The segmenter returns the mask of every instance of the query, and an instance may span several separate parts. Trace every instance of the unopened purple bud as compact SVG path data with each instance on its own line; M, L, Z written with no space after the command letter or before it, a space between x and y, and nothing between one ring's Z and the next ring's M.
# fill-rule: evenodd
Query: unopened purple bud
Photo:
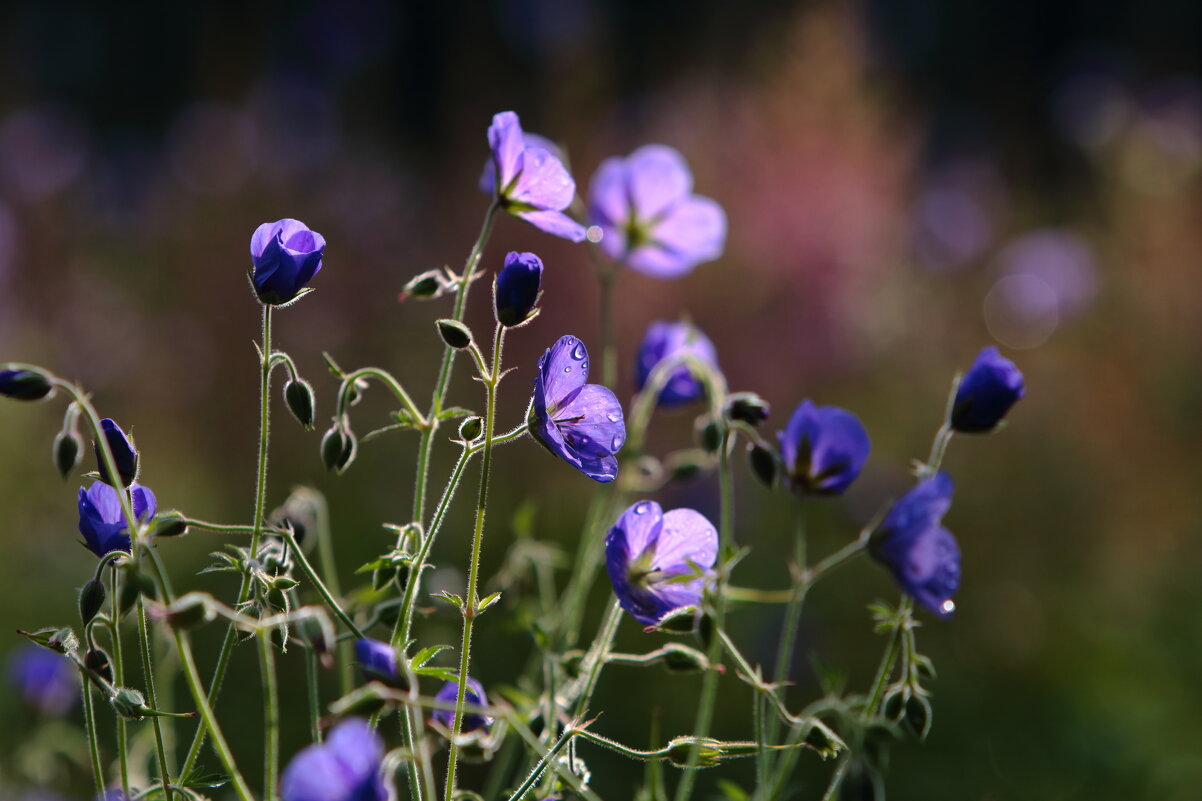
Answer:
M1025 393L1023 376L1014 363L1000 355L996 347L991 346L983 349L958 386L952 409L951 424L953 429L962 433L987 433L998 425L1009 410Z
M120 483L118 484L110 475L98 443L93 443L101 481L114 487L128 487L133 483L138 473L139 455L132 442L118 424L110 418L106 418L101 421L101 430L112 454Z
M264 223L257 228L252 237L250 251L253 267L251 279L255 292L262 303L269 305L282 305L294 300L321 268L326 243L321 234L311 230L303 223L294 219L287 218L271 223Z
M506 256L504 266L496 278L495 307L498 322L507 327L517 325L525 321L538 301L544 266L537 254L526 252L511 252Z
M488 726L492 722L492 718L481 713L465 711L461 723L461 733L469 733ZM465 693L465 703L484 707L488 702L483 686L477 680L468 677ZM459 686L456 681L447 681L435 696L436 700L454 704L457 700ZM455 714L454 709L435 709L431 717L449 731L453 729Z
M53 388L49 376L40 370L25 368L10 368L0 370L0 395L21 401L33 401L42 399L49 395Z
M398 668L396 651L390 644L377 640L363 637L355 642L355 655L367 679L380 681L391 686L396 686L398 682Z

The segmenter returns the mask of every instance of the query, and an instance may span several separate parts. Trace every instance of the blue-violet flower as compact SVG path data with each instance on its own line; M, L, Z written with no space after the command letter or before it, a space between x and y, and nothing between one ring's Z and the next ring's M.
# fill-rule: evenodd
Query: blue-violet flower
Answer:
M698 264L720 257L724 249L727 230L726 214L713 199L692 194L693 176L683 156L673 148L663 145L645 145L625 158L611 157L602 163L592 178L588 206L589 222L602 228L601 248L611 259L620 260L635 270L652 277L664 279L676 278L689 272Z
M29 644L16 652L9 660L8 673L10 682L16 689L23 700L47 715L58 716L69 710L79 696L79 681L77 671L69 659L40 646Z
M320 271L326 242L321 234L311 230L303 223L295 219L285 218L272 223L262 223L251 236L250 251L253 266L252 283L260 301L269 305L283 305L295 299L313 277Z
M465 711L461 723L461 733L470 733L491 724L492 718L482 713ZM483 687L478 680L468 677L465 693L465 703L480 706L487 706L488 700ZM459 686L456 681L447 681L435 696L436 700L453 704L457 701ZM455 714L453 707L445 709L435 709L431 717L447 730L453 730Z
M577 242L582 241L585 235L585 228L563 213L575 197L575 183L557 155L542 143L523 134L517 114L511 111L496 113L488 130L488 138L492 154L493 175L490 180L482 180L481 185L485 190L495 192L505 209L548 233Z
M623 411L614 393L603 386L586 383L589 370L588 354L584 344L574 336L564 335L540 357L529 421L529 431L542 445L588 477L602 483L613 481L617 475L616 453L624 443L626 434Z
M363 638L356 641L354 649L356 657L364 673L368 680L375 679L390 685L395 684L398 677L396 651L389 643L369 638Z
M283 773L279 787L281 801L386 801L389 797L381 775L381 767L384 751L383 741L364 720L349 717L334 728L323 743L307 746L297 753Z
M672 610L700 603L706 580L712 575L718 547L717 531L707 518L693 509L679 508L664 513L659 504L652 501L639 501L623 512L608 533L606 541L606 566L615 594L623 608L643 624L654 625Z
M121 428L110 418L106 418L101 421L101 430L112 454L118 474L121 487L129 487L137 477L139 463L139 455L133 443ZM118 483L112 480L97 443L92 441L101 481L117 487Z
M672 322L656 321L649 326L638 350L635 377L637 391L642 391L651 373L662 360L689 356L718 370L716 349L710 339L696 327L686 322ZM703 398L705 393L705 386L686 365L681 365L672 372L659 395L658 404L666 407L682 405Z
M855 415L841 408L832 406L817 406L807 399L795 409L779 439L786 483L798 494L841 495L859 474L870 452L871 443L863 426Z
M527 319L538 300L544 267L540 258L534 253L509 252L506 257L503 268L497 275L494 295L497 321L506 327L518 325Z
M990 346L983 349L958 386L951 414L951 425L955 431L963 433L983 433L993 430L1009 410L1025 393L1023 376L1014 363L1000 354L996 347Z
M960 584L960 551L952 534L941 526L942 518L949 508L954 487L951 478L945 473L941 472L922 481L894 504L870 540L869 548L873 557L888 567L903 590L925 607L940 617L949 617L956 608L952 600Z
M103 481L96 481L86 490L81 487L78 494L79 530L84 538L84 545L99 557L116 550L129 552L131 545L130 535L117 490ZM134 483L130 490L135 517L142 523L153 518L157 510L156 500L152 490Z

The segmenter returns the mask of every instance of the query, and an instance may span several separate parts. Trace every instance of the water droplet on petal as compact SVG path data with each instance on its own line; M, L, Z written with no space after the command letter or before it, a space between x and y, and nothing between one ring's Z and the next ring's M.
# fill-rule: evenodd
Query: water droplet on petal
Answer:
M570 373L572 369L570 365L564 367L564 372L566 373Z
M588 371L589 367L589 363L587 359L581 363L581 367L583 371Z
M955 608L955 603L950 599L944 601L941 605L942 611L947 614L954 612Z
M611 451L615 452L619 450L624 442L624 437L620 435L614 437L611 446Z
M644 514L648 512L650 508L650 502L644 501L635 505L634 509L634 513L640 515Z
M608 421L613 422L618 422L622 419L622 415L618 412L611 412L607 414Z
M577 343L571 354L573 359L582 360L586 356L586 351L582 343Z

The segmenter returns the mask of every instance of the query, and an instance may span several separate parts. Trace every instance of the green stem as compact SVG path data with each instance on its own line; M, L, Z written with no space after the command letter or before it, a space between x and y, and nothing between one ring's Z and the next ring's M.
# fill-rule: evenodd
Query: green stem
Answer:
M320 724L320 707L317 666L317 655L311 647L306 650L306 682L309 713L310 737L314 743L322 743L322 734Z
M294 532L285 530L280 534L289 545L293 556L296 560L305 575L313 584L329 609L359 640L366 636L342 609L329 590L313 568L295 539Z
M338 575L327 501L321 493L311 492L312 500L316 508L318 556L323 580L334 597L342 597ZM340 675L340 690L344 696L352 690L354 678L353 670L352 643L340 639L338 647L338 660Z
M99 749L98 737L96 727L94 704L92 693L92 685L87 675L85 668L81 665L79 669L81 680L85 714L85 721L93 774L98 798L104 797L104 778Z
M424 426L426 421L401 383L393 376L382 368L372 367L364 367L355 370L343 377L341 386L336 405L336 412L338 416L342 415L349 400L351 392L357 380L361 378L375 378L385 385L401 403L416 425Z
M123 655L120 632L120 612L118 600L120 596L120 575L116 566L111 566L112 610L111 634L113 653L114 685L118 687L124 686ZM126 722L123 716L117 715L117 744L122 790L128 798L129 792L129 785ZM109 475L118 475L113 472Z
M580 732L569 728L550 748L535 766L524 781L509 797L509 801L521 801L529 791L533 788L548 765L567 744L573 736Z
M469 672L471 639L474 621L480 611L477 588L493 448L492 441L495 426L497 386L499 382L505 327L498 322L494 338L491 371L485 379L487 401L486 406L484 447L479 491L468 581L463 608L463 628L457 698L448 761L447 777L444 794L445 801L453 801L459 746L458 742L463 718Z
M909 595L904 595L899 605L898 613L890 632L888 641L875 677L869 697L861 713L861 719L866 721L874 715L883 697L889 677L892 673L896 661L901 633L908 619L912 606L912 601Z
M149 706L156 710L160 709L157 698L153 670L153 660L142 595L139 591L137 598L137 610L142 662ZM173 793L170 783L169 768L160 720L159 716L154 716L151 721L155 737L160 776L164 791L166 801L172 801Z
M822 797L822 801L832 801L836 798L836 794L849 767L850 763L850 757L844 757L840 762L833 774L827 788Z
M920 467L919 478L925 478L935 475L939 470L949 444L954 434L950 422L944 422L938 430L933 440L927 462Z
M258 646L264 701L264 801L274 801L277 782L279 759L279 703L275 663L270 630L260 630L255 634Z
M270 375L273 364L271 346L272 306L262 303L262 345L260 351L260 419L254 519L251 529L250 558L256 557L263 529L263 522L266 493L266 478L269 436L269 415ZM237 632L232 623L226 632L206 696L214 702L219 695L235 642ZM199 724L180 774L187 776L194 766L204 742L206 726ZM235 608L242 608L250 597L252 577L249 571L244 571Z
M718 455L718 469L720 492L719 558L718 585L713 598L713 630L723 631L726 599L723 588L729 579L728 555L733 545L733 483L729 461L729 431L723 430ZM705 672L693 737L700 739L708 736L716 701L718 672L714 670ZM676 801L686 801L690 798L696 778L700 756L700 749L691 749L689 761L675 794ZM723 645L721 636L713 636L706 656L710 665L717 665Z
M784 614L772 682L780 689L774 690L784 696L784 682L788 677L791 665L797 630L800 624L804 602L809 586L807 568L807 546L804 510L799 501L797 509L794 550L794 583ZM759 786L767 786L770 756L767 749L769 742L775 741L779 731L779 719L775 716L768 720L761 714L763 738L757 738L762 746L757 754L757 776ZM757 702L757 710L762 708L764 702L760 698Z
M587 712L589 703L597 685L601 671L607 663L609 654L623 613L620 603L614 598L600 630L582 666L586 679L576 703L574 714L575 719L582 719Z

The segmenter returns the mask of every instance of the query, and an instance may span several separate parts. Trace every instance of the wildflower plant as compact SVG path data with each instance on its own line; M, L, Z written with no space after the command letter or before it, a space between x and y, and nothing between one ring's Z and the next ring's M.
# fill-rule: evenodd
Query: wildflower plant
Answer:
M259 431L256 479L245 522L217 523L160 504L137 480L143 460L152 461L110 417L102 419L86 390L37 365L0 364L0 396L22 402L67 402L62 428L54 439L53 464L64 476L78 469L83 438L94 441L96 468L78 494L79 532L97 562L80 580L79 622L43 621L23 634L40 648L40 662L23 657L12 669L19 692L32 699L54 680L54 706L61 711L80 688L96 797L308 801L599 798L586 763L591 749L605 748L656 768L642 798L667 798L661 766L675 770L675 801L694 798L698 771L737 759L755 760L755 786L722 785L728 798L779 799L793 792L798 759L831 759L825 797L884 786L889 738L924 737L932 724L931 661L916 648L917 615L951 616L960 582L960 551L941 521L951 512L952 480L939 468L954 433L992 431L1023 392L1021 373L995 350L987 348L952 392L929 457L915 468L915 485L836 551L812 559L801 522L774 586L744 586L739 564L747 552L734 511L734 454L745 447L753 475L804 510L848 491L870 456L869 434L854 412L803 400L773 436L768 402L752 391L731 392L718 365L718 346L690 323L655 323L632 360L638 389L627 404L618 392L612 287L620 266L662 278L680 276L722 253L727 219L716 201L692 194L692 175L678 151L655 145L604 163L593 180L588 213L600 239L568 214L581 205L564 160L548 141L524 133L516 114L503 111L488 130L489 160L482 186L492 198L461 272L429 270L405 282L403 297L451 305L433 324L444 345L426 406L393 374L376 366L345 370L327 353L333 385L307 380L271 337L274 313L305 314L302 300L325 258L325 237L295 219L252 226L250 278L261 320L259 407L246 428ZM507 624L499 599L522 585L499 577L500 592L482 594L481 550L506 538L487 517L493 465L530 439L557 457L568 476L596 481L566 583L543 582L544 602L521 636L532 657L522 675L501 675L472 649L477 626ZM307 436L323 395L334 412L322 436L308 435L330 471L351 472L361 443L398 432L414 432L416 479L411 502L399 504L393 544L355 572L359 587L342 589L324 498L306 487L284 495L267 481L272 390L281 369L283 400L301 427L276 435ZM896 604L871 603L872 622L887 642L874 681L864 689L828 685L821 701L797 707L785 693L806 597L820 581L865 552L887 567L902 594ZM544 263L534 252L513 252L497 265L484 252L500 210L581 245L601 284L602 324L599 338L537 329ZM666 666L675 680L698 682L695 720L665 742L625 743L609 735L594 696L608 665ZM263 735L260 748L235 753L214 705L231 681L235 648L256 652ZM474 514L465 584L432 597L427 579L451 506L470 502ZM172 583L165 568L175 538L213 535L212 571L237 575L238 591L223 599L209 592L203 576ZM730 618L745 603L783 607L775 659L768 665L749 657ZM531 336L554 342L505 387L528 404L525 416L504 426L497 412L508 336ZM664 509L654 497L672 478L699 476L718 485L715 519L689 508ZM700 441L657 455L647 439L658 410L667 406L696 415ZM437 599L452 605L462 620L457 644L426 642L417 611ZM564 563L528 532L510 545L505 573L531 563L544 579ZM464 322L470 290L493 267L493 335L482 338ZM717 739L710 730L718 696L749 697L744 738ZM366 434L355 401L375 383L397 404L390 421ZM211 673L201 674L191 641L194 629L224 628ZM600 622L587 620L587 600L604 564L614 595ZM311 743L293 754L281 753L280 727L298 722L300 706ZM449 404L453 370L472 370L483 396ZM643 630L645 653L617 653L614 638L629 617ZM305 673L304 703L281 704L279 671ZM460 767L467 760L488 762L484 785L465 788ZM457 450L445 482L433 475L434 451ZM331 669L342 678L337 698L324 693L318 676ZM153 731L153 748L131 747L132 727ZM156 651L168 650L179 672L157 673ZM186 709L170 709L176 681L187 689ZM601 370L591 371L586 337L602 352ZM257 787L245 777L247 763L262 765ZM61 675L79 679L64 690Z

